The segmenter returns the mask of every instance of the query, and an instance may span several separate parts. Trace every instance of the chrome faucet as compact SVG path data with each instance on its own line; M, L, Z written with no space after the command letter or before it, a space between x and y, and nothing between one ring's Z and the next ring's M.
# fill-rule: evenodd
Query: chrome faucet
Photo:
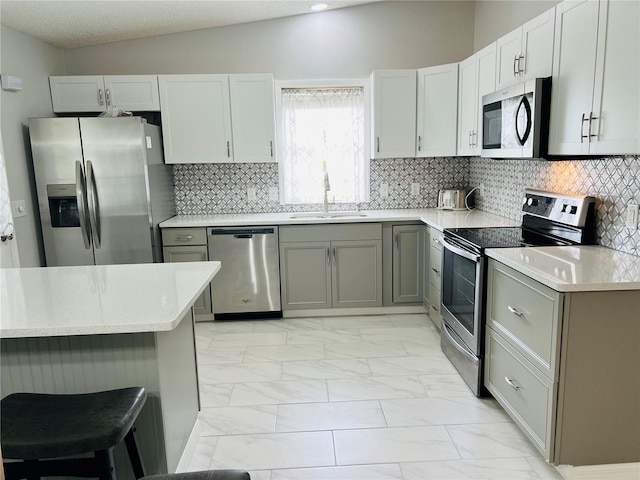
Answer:
M331 189L329 180L328 171L325 170L324 173L323 183L324 195L323 211L324 213L328 213L329 209L329 205L327 192Z

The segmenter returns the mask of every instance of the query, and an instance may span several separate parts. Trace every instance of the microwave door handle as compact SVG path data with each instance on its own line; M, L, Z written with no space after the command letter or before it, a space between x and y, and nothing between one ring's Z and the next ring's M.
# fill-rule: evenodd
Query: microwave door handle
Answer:
M89 222L87 218L87 203L86 188L82 165L82 161L76 161L76 199L81 233L86 250L91 248L91 243L89 227Z
M95 179L92 163L91 161L87 161L87 185L88 195L89 215L95 248L101 248L101 231L100 227L99 204Z
M530 104L526 96L523 96L516 110L515 121L516 136L521 146L525 144L530 134L532 125L532 113ZM526 127L524 132L521 136L519 129L519 124L517 120L522 107L525 109L526 117Z

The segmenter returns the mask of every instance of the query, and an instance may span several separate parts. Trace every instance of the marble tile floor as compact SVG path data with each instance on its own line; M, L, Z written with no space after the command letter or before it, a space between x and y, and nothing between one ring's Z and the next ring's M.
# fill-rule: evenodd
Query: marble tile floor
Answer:
M536 450L494 400L475 398L441 351L438 333L426 315L413 314L198 323L196 329L202 408L200 413L201 433L188 471L222 468L239 468L249 470L253 480L317 480L520 479L562 480L560 474L543 460Z

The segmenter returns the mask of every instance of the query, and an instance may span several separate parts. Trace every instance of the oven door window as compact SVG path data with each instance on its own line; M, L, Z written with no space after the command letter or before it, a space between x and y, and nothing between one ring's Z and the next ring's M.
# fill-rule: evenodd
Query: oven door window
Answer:
M471 336L475 335L475 321L477 281L477 262L468 259L456 254L445 248L443 261L444 263L442 270L445 274L443 275L442 294L442 303L446 308L458 321Z

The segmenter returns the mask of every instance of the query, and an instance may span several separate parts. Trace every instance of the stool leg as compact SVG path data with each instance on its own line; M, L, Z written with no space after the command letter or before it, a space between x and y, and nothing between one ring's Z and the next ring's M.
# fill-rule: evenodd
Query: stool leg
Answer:
M99 480L115 480L115 472L113 458L112 449L105 450L100 450L95 452L95 457L97 462L98 472L97 471Z
M125 442L134 473L136 479L139 479L145 476L145 472L144 469L137 445L135 437L135 428L132 427L129 431L125 437Z

